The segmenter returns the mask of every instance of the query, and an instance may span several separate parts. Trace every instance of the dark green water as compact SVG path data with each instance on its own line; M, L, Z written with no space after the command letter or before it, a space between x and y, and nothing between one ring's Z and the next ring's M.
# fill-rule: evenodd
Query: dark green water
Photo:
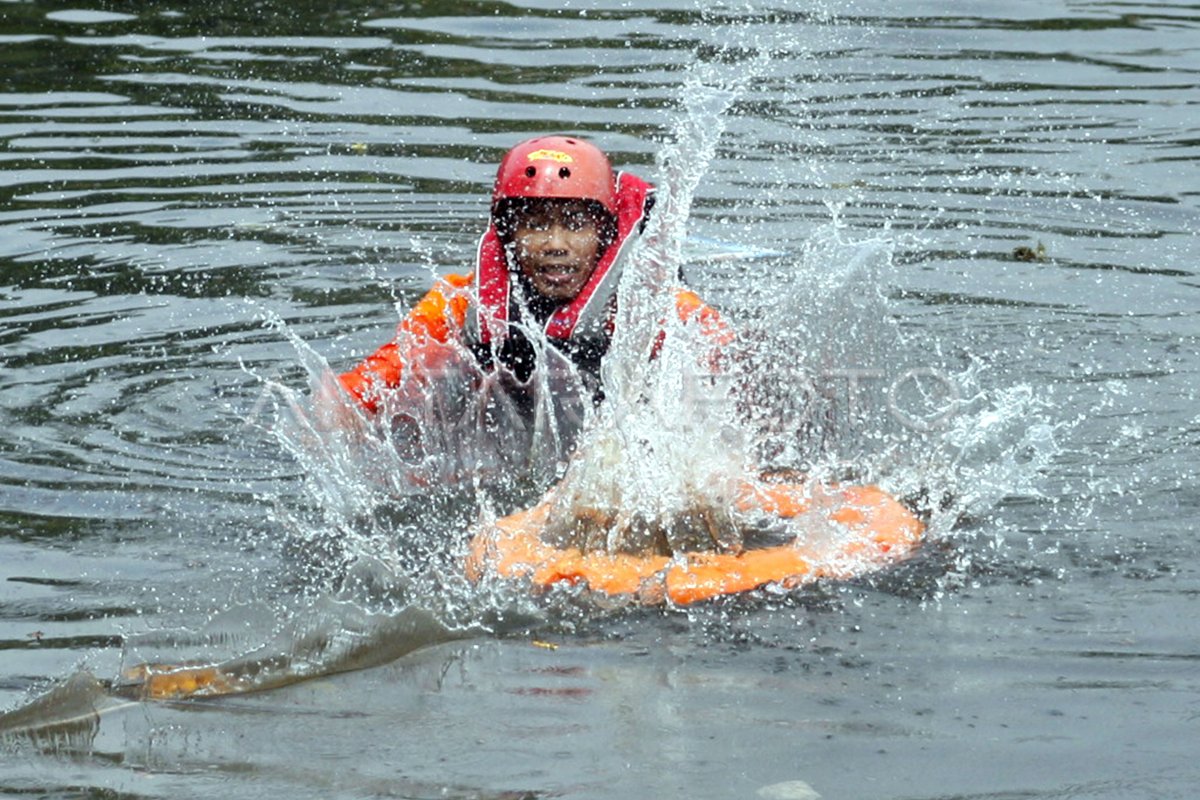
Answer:
M0 749L0 796L60 796L805 797L795 780L827 798L1192 798L1200 711L1200 556L1195 540L1200 412L1200 166L1200 11L1184 3L780 4L603 3L113 3L90 5L0 1L0 709L15 709L76 674L51 710L85 709L85 723L55 738ZM840 341L829 355L901 353L903 362L965 372L978 400L961 427L908 438L891 481L919 467L965 511L917 562L879 581L697 610L534 619L516 598L506 620L490 605L483 621L499 632L446 633L435 621L443 596L388 614L373 596L342 604L307 588L285 546L316 503L302 467L281 450L260 403L263 378L304 390L303 359L270 317L340 368L382 342L430 276L471 262L496 160L518 138L563 129L596 138L622 165L656 179L655 158L697 76L761 69L737 101L692 211L694 233L795 255L763 264L689 263L687 278L736 320L756 317L744 286L771 288L834 254L866 252L822 238L836 212L844 239L891 241L884 326L861 330L853 285L814 293L796 327ZM289 676L348 670L244 697L180 704L109 704L78 672L115 680L123 663L237 656L290 652Z

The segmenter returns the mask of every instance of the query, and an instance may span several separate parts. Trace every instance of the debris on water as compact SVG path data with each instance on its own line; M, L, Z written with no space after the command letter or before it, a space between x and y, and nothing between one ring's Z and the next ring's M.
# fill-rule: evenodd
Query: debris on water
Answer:
M228 674L218 666L208 665L187 665L144 664L125 670L121 690L131 690L136 698L160 700L234 694L244 690L237 678Z
M1035 247L1023 246L1016 247L1012 252L1012 257L1018 261L1027 262L1041 262L1047 260L1047 251L1045 246L1040 240Z

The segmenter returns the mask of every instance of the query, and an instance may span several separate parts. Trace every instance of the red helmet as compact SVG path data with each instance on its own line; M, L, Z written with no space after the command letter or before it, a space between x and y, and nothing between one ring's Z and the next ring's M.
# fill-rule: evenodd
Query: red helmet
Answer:
M608 158L601 150L589 142L575 137L549 136L527 140L513 147L502 159L498 171L492 199L493 211L502 200L521 198L557 198L590 200L598 203L616 217L616 179Z

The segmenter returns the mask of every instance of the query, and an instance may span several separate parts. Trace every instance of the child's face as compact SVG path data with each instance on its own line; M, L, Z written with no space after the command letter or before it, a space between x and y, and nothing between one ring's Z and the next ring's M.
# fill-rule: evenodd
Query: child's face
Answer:
M512 238L517 265L530 284L538 293L551 300L568 301L577 296L596 267L602 248L602 224L588 203L577 200L546 200L531 204L517 213Z

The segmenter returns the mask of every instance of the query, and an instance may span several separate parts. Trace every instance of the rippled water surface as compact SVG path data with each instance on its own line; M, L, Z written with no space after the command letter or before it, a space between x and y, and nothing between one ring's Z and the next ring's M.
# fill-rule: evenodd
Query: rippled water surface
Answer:
M67 3L2 0L0 33L0 709L26 709L10 726L63 725L0 749L0 795L525 797L1192 798L1200 730L1200 559L1195 542L1200 373L1200 13L1194 4L1097 2L734 4L676 2L500 3ZM932 431L908 430L887 444L849 433L823 444L836 457L935 508L935 537L918 560L875 580L671 612L542 611L524 602L453 605L454 581L400 605L378 569L334 592L316 588L295 547L325 524L312 473L278 438L279 386L304 394L315 355L342 369L382 342L431 277L469 264L485 216L494 163L519 138L553 130L589 135L629 169L658 179L657 156L701 82L733 84L746 79L692 208L691 235L785 253L751 262L690 257L686 279L742 327L794 325L815 368L869 368L857 402L882 407L901 366L954 375L964 409ZM239 658L256 653L287 658L273 690L205 701L136 704L105 688L140 661ZM395 509L397 530L438 518L454 540L475 510L433 499ZM805 313L781 317L772 297L790 292Z

